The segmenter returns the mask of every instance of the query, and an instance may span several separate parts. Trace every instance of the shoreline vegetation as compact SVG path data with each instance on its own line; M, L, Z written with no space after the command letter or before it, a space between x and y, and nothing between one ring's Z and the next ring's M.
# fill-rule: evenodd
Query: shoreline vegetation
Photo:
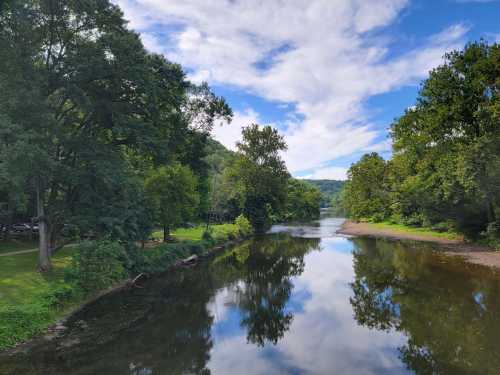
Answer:
M94 282L95 290L83 293L75 284L68 281L68 271L71 267L75 253L85 246L85 243L63 249L53 257L53 270L44 274L37 272L34 266L37 260L36 252L3 257L0 267L2 274L2 285L0 289L0 351L16 351L19 346L27 344L44 334L50 337L55 337L65 329L64 322L76 312L98 298L126 287L133 287L136 278L140 275L147 277L166 272L172 268L182 266L201 258L212 255L216 251L243 240L251 236L250 226L245 227L245 223L211 225L207 234L206 227L182 228L171 233L176 242L166 243L152 241L142 250L144 258L150 261L141 260L142 265L132 267L113 280L99 286ZM96 273L99 278L106 273L100 268ZM154 238L161 236L161 231L152 233Z
M494 268L500 270L500 251L497 251L493 248L466 242L462 236L455 233L434 231L430 229L412 227L398 224L384 223L357 222L350 220L346 220L339 231L336 233L352 236L362 236L395 240L405 240L431 242L437 244L448 255L461 257L466 261L471 263Z
M400 231L408 233L404 226L425 228L420 232L413 232L420 239L427 239L425 227L442 233L460 233L466 240L500 250L500 100L498 78L500 74L500 45L482 41L467 43L463 49L447 53L441 65L432 70L422 83L414 106L409 107L403 115L393 121L389 130L392 146L392 155L388 158L375 152L367 153L350 166L340 200L331 204L340 205L346 216L356 221L367 220L377 223L387 222L401 224ZM386 228L369 227L381 230Z

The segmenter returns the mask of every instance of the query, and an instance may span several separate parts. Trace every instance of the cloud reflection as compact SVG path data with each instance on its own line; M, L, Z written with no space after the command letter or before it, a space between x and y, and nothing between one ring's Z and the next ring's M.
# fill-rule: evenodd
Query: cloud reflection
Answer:
M217 318L212 330L215 344L210 354L211 359L207 366L215 374L270 374L293 373L330 374L334 373L349 374L398 374L407 372L398 357L397 347L405 343L407 339L401 334L393 331L382 332L359 326L354 319L352 308L349 302L352 292L349 284L354 278L352 263L352 242L344 238L332 238L321 241L322 251L315 251L306 255L304 273L293 279L294 289L287 305L294 313L294 318L289 330L275 346L268 344L261 348L247 343L247 334L242 327L229 322L238 310L235 304L228 303L234 290L227 288L219 291L208 307ZM219 329L222 325L227 329Z

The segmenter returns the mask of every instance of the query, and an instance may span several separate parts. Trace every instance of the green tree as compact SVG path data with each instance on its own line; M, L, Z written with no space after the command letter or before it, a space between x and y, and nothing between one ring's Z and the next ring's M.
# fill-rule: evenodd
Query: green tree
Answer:
M231 113L224 100L210 93L206 85L194 86L187 81L180 66L166 61L163 57L146 52L137 34L128 30L119 8L107 1L14 0L3 3L0 18L0 117L3 124L0 138L0 176L5 177L11 185L20 187L35 197L40 236L39 269L44 271L50 268L50 259L65 223L83 225L83 229L107 233L133 240L144 236L145 226L140 223L130 225L132 218L146 218L140 178L151 168L180 158L193 139L209 132L216 118L230 119ZM188 163L193 164L203 156L195 154ZM134 235L133 225L142 233Z
M287 148L285 141L278 131L269 126L261 127L254 124L243 129L242 133L243 139L238 145L238 155L228 171L229 179L233 181L233 185L239 196L244 215L248 218L257 233L261 233L268 229L271 224L273 214L279 214L284 207L286 200L289 175L284 162L279 154Z
M429 223L452 220L457 228L470 235L476 235L489 228L493 230L498 224L498 210L500 202L499 178L500 162L500 122L498 116L499 102L500 48L498 44L490 45L483 41L468 44L463 51L455 51L446 55L445 63L432 71L422 86L416 106L408 111L392 125L391 131L397 158L405 160L404 174L397 176L395 187L403 201L410 201L414 207L403 208L402 215L409 215L411 211L421 212Z
M179 164L175 164L167 167L161 167L145 180L145 189L153 211L153 215L157 223L161 225L163 229L163 241L165 242L170 239L170 230L193 217L199 203L199 195L197 191L197 180L195 176L189 168Z
M348 172L348 179L345 187L344 200L343 204L349 216L355 219L366 218L372 218L380 220L386 217L388 213L388 196L387 187L385 179L386 167L386 162L376 152L362 156L361 160L351 166Z
M320 190L314 186L306 182L292 178L288 182L288 187L286 208L283 217L284 220L305 221L319 218L320 212L320 204L322 197Z

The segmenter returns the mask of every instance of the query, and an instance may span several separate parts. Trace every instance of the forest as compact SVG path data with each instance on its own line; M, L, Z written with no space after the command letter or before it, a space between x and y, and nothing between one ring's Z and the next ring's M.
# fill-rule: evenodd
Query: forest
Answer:
M392 157L387 161L376 153L366 154L348 170L348 180L342 193L342 206L350 217L356 220L388 221L412 226L427 227L441 231L455 230L470 239L485 243L500 248L500 45L481 41L468 44L462 51L454 51L446 55L444 63L430 72L428 78L422 83L416 103L391 124L390 131L393 147Z
M206 224L207 231L211 223L231 223L237 218L248 220L255 232L265 232L273 222L280 220L305 220L319 216L320 191L310 185L292 178L279 154L287 147L282 136L273 128L251 124L244 130L237 152L230 152L210 137L213 127L231 121L232 111L225 99L216 95L207 85L190 82L181 66L145 49L138 34L128 28L120 8L107 1L14 1L2 2L0 17L0 212L1 234L5 241L14 233L13 226L22 223L39 238L39 271L50 270L52 256L67 242L105 239L135 246L148 241L156 229L163 231L163 241L172 241L171 230L192 222Z

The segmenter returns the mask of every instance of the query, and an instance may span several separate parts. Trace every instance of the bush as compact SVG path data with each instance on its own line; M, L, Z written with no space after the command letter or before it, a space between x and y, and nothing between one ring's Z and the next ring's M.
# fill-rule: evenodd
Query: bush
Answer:
M488 225L485 233L488 245L494 248L495 249L500 250L500 221L495 221L497 222L490 222Z
M9 305L0 307L0 350L8 347L42 332L45 329L53 322L53 313L50 307L51 301L41 296L32 300L30 304L26 305Z
M371 220L376 223L378 223L384 221L386 217L384 213L382 212L376 212L378 213L374 213L371 217Z
M202 235L202 239L205 241L212 241L213 239L213 232L210 228L206 230L205 230Z
M450 223L446 222L439 222L432 225L431 228L434 231L442 233L447 232L453 229L452 225Z
M66 272L66 280L72 283L86 294L105 289L117 282L125 279L128 275L124 266L127 259L127 255L123 246L116 242L105 240L103 241L93 241L85 243L79 246L74 253L72 263Z
M241 237L246 237L250 236L253 232L253 228L250 222L244 215L240 214L235 220L235 224Z

